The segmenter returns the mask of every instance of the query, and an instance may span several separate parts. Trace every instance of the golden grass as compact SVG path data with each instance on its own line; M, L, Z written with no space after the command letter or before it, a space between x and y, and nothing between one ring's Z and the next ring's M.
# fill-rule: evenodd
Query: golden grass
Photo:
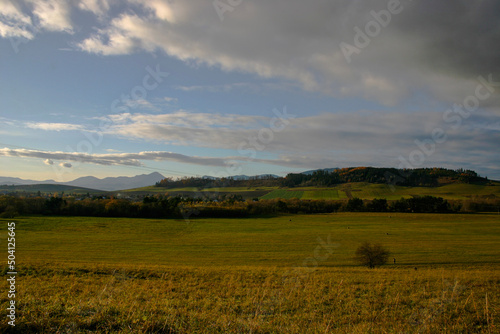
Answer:
M85 333L89 332L110 333L498 333L500 312L500 268L473 267L467 268L406 269L322 268L315 270L304 268L219 267L203 268L146 266L139 268L124 265L117 267L110 266L60 267L40 263L20 268L27 274L18 277L18 310L17 329L23 333ZM6 297L2 295L1 308L5 310L7 303ZM0 331L6 331L7 325L3 320Z

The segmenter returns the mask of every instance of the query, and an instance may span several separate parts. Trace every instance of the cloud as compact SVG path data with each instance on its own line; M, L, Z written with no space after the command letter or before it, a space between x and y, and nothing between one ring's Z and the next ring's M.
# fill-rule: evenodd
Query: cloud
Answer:
M99 17L101 17L105 16L110 9L111 7L111 2L113 1L103 0L80 0L78 4L78 8L82 10L91 12L95 14Z
M236 90L255 91L281 87L296 87L337 97L352 97L377 101L384 105L403 107L424 101L421 105L452 106L475 92L478 76L493 73L493 81L500 81L500 43L499 1L490 0L470 2L460 1L439 2L428 0L414 1L402 0L400 12L391 16L390 22L376 34L347 61L340 46L341 42L356 45L357 31L366 31L367 23L376 22L373 15L387 9L388 0L365 1L351 0L305 2L301 0L244 1L224 13L222 22L211 1L127 0L83 0L78 2L57 0L0 0L0 36L32 38L45 31L82 32L73 36L76 50L103 55L125 55L137 52L162 52L187 63L272 79L272 85L263 80L257 83L205 84L173 87L185 92L200 91L228 93ZM464 120L458 131L448 129L450 124L443 123L443 110L424 110L413 112L383 111L330 112L293 119L287 127L275 133L269 143L254 148L261 162L297 166L323 161L387 162L400 154L406 156L416 148L415 140L425 140L436 126L446 127L448 138L429 159L429 163L446 163L461 159L465 163L493 166L498 152L499 132L492 124L498 124L498 116L475 113L473 117ZM241 144L247 157L254 140L268 128L273 115L265 116L196 113L180 110L168 114L124 113L108 116L113 123L103 134L128 139L238 151ZM139 157L94 155L82 158L96 163L140 165L147 155ZM49 131L93 130L77 124L29 122L27 127ZM167 97L163 100L140 100L135 103L144 111L159 111L165 102L175 102L174 98ZM500 88L495 86L494 96L481 103L481 110L497 114L500 103ZM167 155L161 158L203 164L195 157ZM75 22L92 25L84 28L76 27ZM222 166L222 160L211 161Z
M29 0L33 6L33 13L38 19L41 27L49 31L58 31L72 33L73 29L70 14L70 5L67 1L61 0Z
M60 32L73 33L73 27L70 16L71 6L69 2L62 0L28 0L22 1L0 0L0 36L5 37L12 37L32 39L42 30ZM29 9L28 13L24 13L23 9Z
M178 100L177 98L169 97L163 97L163 100L168 103L173 102L177 102Z
M395 145L406 145L424 132L432 130L432 126L440 122L441 113L429 112L406 114L387 112L364 111L345 113L326 113L313 116L286 118L280 121L271 110L268 116L197 113L180 110L170 114L134 114L126 113L110 115L110 125L105 133L129 139L138 139L178 145L191 145L202 147L230 149L237 150L240 145L249 148L251 141L266 142L266 145L256 144L259 151L276 152L294 152L337 149L362 149L374 146L394 149ZM263 137L269 131L273 132L271 141ZM394 138L398 138L398 143L394 143ZM273 126L279 129L273 131Z
M43 162L47 165L53 165L54 164L53 160L49 159L47 159Z
M69 131L82 130L85 128L81 125L64 123L56 123L36 122L27 122L29 123L25 123L25 126L29 128L50 131Z
M414 150L421 150L420 143L432 140L432 132L441 128L447 137L445 142L436 144L431 155L425 158L421 165L440 166L456 161L455 167L470 164L471 169L482 170L482 165L493 165L498 148L496 143L500 142L499 117L477 109L471 117L462 118L457 129L444 108L438 111L401 112L397 111L365 110L332 113L328 112L310 116L294 116L292 110L286 113L282 110L269 111L269 116L251 115L196 113L181 109L171 113L156 114L148 113L129 113L113 114L105 117L107 128L98 130L102 135L116 137L127 140L134 140L180 146L188 146L231 151L230 156L222 158L193 157L167 152L153 152L85 155L76 153L53 153L47 156L38 151L29 154L44 159L85 162L106 165L119 165L142 166L142 161L162 160L201 165L223 167L228 159L233 160L298 168L321 167L323 160L323 165L337 166L342 163L376 165L399 165L403 156L407 161ZM73 130L93 132L97 129L75 124L57 123L36 123L30 127L50 131ZM284 120L278 120L275 113L286 115Z
M500 49L498 41L500 37L500 2L492 0L471 2L457 1L442 3L429 0L415 1L404 0L386 24L379 24L373 14L387 11L389 0L370 1L350 0L305 2L301 0L247 1L230 5L232 10L224 12L222 23L212 1L128 0L121 2L109 0L84 0L77 2L58 0L24 0L16 1L0 0L0 35L4 37L15 36L33 38L37 29L73 33L76 29L71 16L85 12L94 14L98 20L86 20L93 23L91 34L72 43L81 51L105 55L122 55L143 51L152 52L159 50L182 61L219 67L223 70L255 74L263 78L280 78L283 84L298 83L304 89L340 97L359 97L390 105L397 105L422 92L426 97L452 102L474 89L476 77L500 72ZM345 43L356 47L358 52L351 54L351 62L347 62L340 44ZM370 23L379 27L375 34L365 32ZM358 31L365 33L366 45L355 44L360 40ZM222 85L211 89L225 91L236 87ZM179 89L210 89L202 86ZM497 89L495 103L499 102Z
M472 152L483 152L486 157L497 151L496 143L500 141L500 132L495 124L499 124L498 117L484 112L476 111L473 117L462 119L458 129L454 129L456 124L445 120L445 110L437 112L423 111L409 113L362 110L355 112L340 112L298 117L282 110L270 111L268 116L224 114L194 113L182 109L169 114L127 113L109 115L106 119L107 129L101 129L102 135L119 137L128 140L137 140L181 146L194 146L204 148L230 150L239 154L239 158L229 158L245 161L251 156L254 162L277 164L285 166L299 166L321 160L350 161L369 163L382 162L393 165L399 164L398 155L407 158L411 152L419 148L415 141L423 142L431 139L434 129L443 129L447 137L447 142L437 145L435 153L426 162L447 162L449 157L461 156L464 162L469 161L481 164L477 157L472 157ZM160 155L151 153L136 155L124 154L79 156L80 161L105 164L119 164L141 166L140 160L171 159L180 162L224 166L224 159L199 159L167 153ZM96 130L70 124L48 123L32 127L56 131L74 129L91 132ZM275 113L286 115L283 120L277 119ZM260 160L267 155L272 155L272 160ZM71 160L65 155L58 160Z
M445 143L436 144L435 154L427 157L425 163L430 164L448 163L451 158L461 157L463 164L468 162L478 164L489 159L478 160L471 152L484 152L485 156L491 156L492 152L497 152L496 142L500 142L500 132L491 124L498 124L498 117L477 111L473 118L463 119L459 129L454 129L454 124L444 120L445 110L437 112L425 111L410 113L362 110L357 112L324 113L319 115L289 118L285 123L273 123L274 115L271 111L269 116L246 116L226 114L222 115L180 111L170 114L119 114L110 116L113 121L106 134L129 139L137 139L152 142L161 142L173 145L202 147L237 151L241 156L228 158L241 160L245 157L253 157L254 162L300 167L324 164L328 161L353 161L364 164L399 165L398 155L407 158L415 150L420 149L415 141L423 142L431 140L433 131L440 128L446 133L447 139ZM278 155L279 159L261 160L257 159L266 154ZM278 130L273 130L272 124L276 125Z
M193 60L230 71L242 71L257 74L264 78L277 77L301 83L303 88L340 96L359 96L389 104L397 104L412 94L415 89L422 89L431 94L443 84L453 87L458 84L470 87L472 78L489 73L498 73L500 49L497 45L500 23L495 15L500 9L500 4L492 0L471 3L453 2L445 5L428 0L416 2L402 1L399 13L391 16L391 21L356 54L352 56L352 63L347 63L339 43L355 44L356 28L364 29L367 23L374 20L371 11L379 12L387 9L388 1L345 1L307 3L299 0L286 0L270 2L244 2L224 14L225 20L221 23L211 1L178 2L133 0L133 4L141 5L145 12L120 13L108 25L79 44L83 51L107 55L128 54L140 50L153 51L160 48L170 55L185 61ZM454 99L453 91L440 98Z
M9 0L0 0L0 37L20 37L28 39L32 39L34 36L32 32L28 28L32 27L32 22L30 17L22 12L17 3Z
M176 86L175 88L179 90L187 92L198 91L204 91L212 93L221 93L221 92L225 93L230 92L234 90L243 89L247 91L251 91L254 92L262 90L263 85L261 85L250 83L240 82L242 83L235 83L220 85L204 85L182 86Z
M102 165L144 166L140 160L159 161L172 161L184 163L195 164L206 166L215 166L222 167L226 165L226 161L222 158L202 157L195 157L171 152L153 151L148 151L136 153L121 153L99 154L89 154L74 152L48 151L21 149L14 149L4 148L0 150L0 156L27 158L36 158L45 159L45 161L61 160Z
M72 168L72 164L67 162L62 162L58 165L61 167L68 168Z
M157 47L153 44L147 41L137 37L133 30L138 29L144 31L146 28L147 20L141 18L132 14L124 14L111 20L111 26L105 29L100 29L98 33L86 39L78 44L79 49L91 53L95 53L105 55L119 55L128 54L141 49L145 49L148 51L154 51Z

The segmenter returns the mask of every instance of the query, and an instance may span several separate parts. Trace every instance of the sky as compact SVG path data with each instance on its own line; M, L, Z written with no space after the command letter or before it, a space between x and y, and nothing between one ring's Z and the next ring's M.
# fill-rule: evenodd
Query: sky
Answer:
M278 174L321 168L365 166L407 168L434 167L471 169L494 180L500 177L500 1L323 0L189 0L0 0L0 176L40 180L70 181L82 176L129 176L158 172L167 177Z

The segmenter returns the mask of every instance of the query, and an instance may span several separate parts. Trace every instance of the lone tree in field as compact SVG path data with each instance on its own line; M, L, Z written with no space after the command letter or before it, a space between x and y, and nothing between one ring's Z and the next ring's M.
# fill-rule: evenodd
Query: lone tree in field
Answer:
M389 256L390 252L378 244L371 244L365 241L356 251L356 255L355 259L363 265L370 267L368 268L373 268L377 266L380 266L387 263Z

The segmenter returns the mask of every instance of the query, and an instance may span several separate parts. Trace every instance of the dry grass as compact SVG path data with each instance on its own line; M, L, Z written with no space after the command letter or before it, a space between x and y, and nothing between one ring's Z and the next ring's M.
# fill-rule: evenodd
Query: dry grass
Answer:
M38 333L486 333L500 333L500 279L498 215L450 215L404 214L361 214L307 215L251 219L201 219L190 222L171 220L51 217L24 217L16 219L17 309L15 331L7 325L6 310L8 304L6 279L0 282L1 332ZM352 259L357 246L364 240L381 243L392 251L398 262L374 270L358 267ZM317 249L331 238L332 249ZM6 240L6 229L0 232L1 240Z
M456 268L440 269L377 269L349 268L339 269L321 268L317 270L255 267L221 268L144 267L140 269L125 266L117 267L92 267L66 268L40 264L20 269L29 274L18 277L18 316L16 329L23 333L84 333L89 332L112 333L438 333L499 333L500 270L477 267L465 270ZM2 295L1 308L5 311L7 299ZM5 320L0 326L0 330L5 331L7 327Z

